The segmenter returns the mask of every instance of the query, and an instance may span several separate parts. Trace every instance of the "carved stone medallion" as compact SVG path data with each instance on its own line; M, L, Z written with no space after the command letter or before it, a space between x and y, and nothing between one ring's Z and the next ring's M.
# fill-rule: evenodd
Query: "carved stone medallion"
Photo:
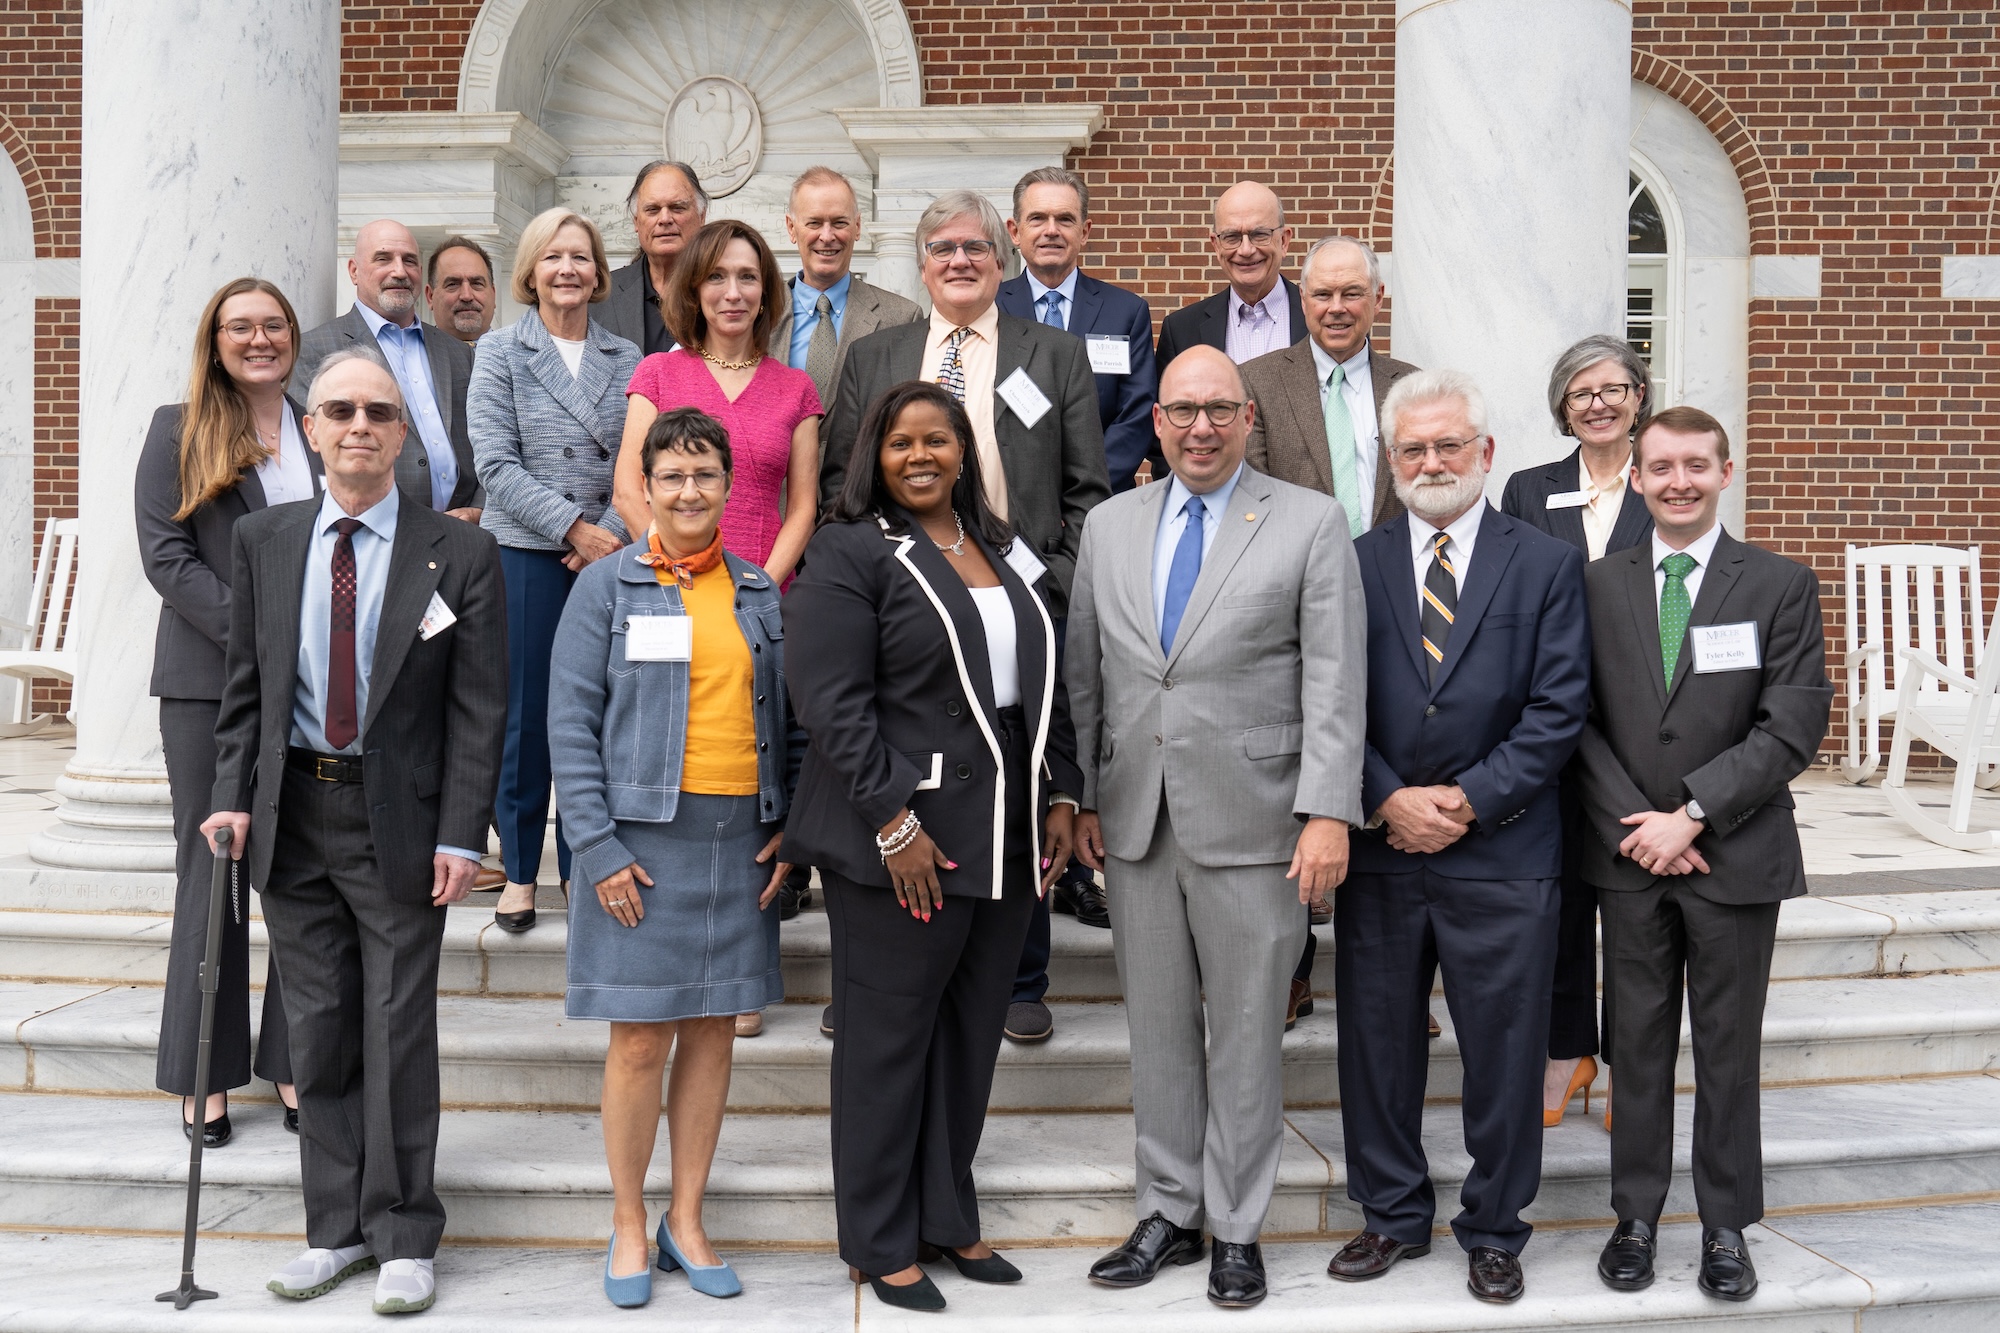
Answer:
M664 146L668 156L692 166L710 197L724 197L743 187L757 168L763 145L762 115L752 92L737 80L721 75L704 75L684 85L669 104L664 120Z

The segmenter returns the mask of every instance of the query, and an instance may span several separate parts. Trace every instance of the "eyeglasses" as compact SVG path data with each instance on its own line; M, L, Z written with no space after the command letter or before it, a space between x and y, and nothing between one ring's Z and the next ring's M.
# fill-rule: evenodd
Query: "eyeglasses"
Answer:
M1228 426L1235 418L1244 404L1239 401L1216 400L1205 403L1179 402L1161 404L1161 410L1171 424L1179 428L1187 428L1194 425L1197 414L1205 414L1212 425L1219 428Z
M322 401L315 410L318 414L335 423L346 423L352 420L358 411L364 413L368 421L374 424L383 425L399 420L403 414L401 408L393 403L377 401L360 404L338 398Z
M962 250L969 262L979 263L995 255L997 248L993 242L982 238L960 241L937 240L926 243L923 248L930 259L946 264L951 263L957 252Z
M1280 229L1264 227L1247 231L1239 230L1227 230L1213 233L1213 239L1223 247L1232 250L1239 248L1246 239L1256 248L1261 249L1267 248Z
M1615 383L1596 390L1578 390L1564 394L1564 401L1570 409L1581 412L1588 409L1593 399L1600 400L1606 407L1616 407L1622 405L1630 393L1638 389L1637 385L1626 383Z
M1448 464L1455 462L1468 451L1483 442L1483 437L1473 437L1466 439L1446 439L1427 444L1402 444L1394 447L1393 454L1398 463L1404 465L1421 464L1429 454L1435 452L1441 462Z
M221 332L233 342L239 344L247 344L252 341L257 331L262 330L272 343L288 341L292 333L291 325L284 319L275 317L261 322L240 320L232 321L221 326Z
M664 471L649 474L652 482L670 492L681 492L689 481L693 482L699 491L712 492L722 489L727 480L725 472L712 469L704 469L690 473L677 471Z

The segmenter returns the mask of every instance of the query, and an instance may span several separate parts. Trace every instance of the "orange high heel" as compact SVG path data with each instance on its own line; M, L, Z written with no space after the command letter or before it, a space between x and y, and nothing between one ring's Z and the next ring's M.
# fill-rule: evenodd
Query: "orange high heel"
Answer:
M1569 1102L1574 1099L1580 1088L1584 1094L1584 1114L1589 1115L1591 1087L1599 1071L1597 1063L1591 1055L1582 1057L1572 1075L1561 1106L1554 1109L1544 1109L1544 1128L1554 1128L1561 1124Z

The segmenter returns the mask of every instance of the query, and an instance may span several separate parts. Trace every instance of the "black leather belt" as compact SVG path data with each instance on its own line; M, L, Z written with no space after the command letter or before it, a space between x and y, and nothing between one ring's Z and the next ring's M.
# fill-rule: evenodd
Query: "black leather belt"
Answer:
M364 781L364 766L361 756L345 756L325 755L300 748L288 748L286 754L286 766L323 781L360 783Z

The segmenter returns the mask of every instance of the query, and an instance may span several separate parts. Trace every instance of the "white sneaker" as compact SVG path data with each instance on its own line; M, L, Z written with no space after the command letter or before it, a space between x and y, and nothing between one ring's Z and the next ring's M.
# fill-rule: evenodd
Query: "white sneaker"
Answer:
M376 1261L365 1244L335 1249L310 1248L273 1275L267 1283L267 1290L293 1300L311 1299L331 1291L350 1275L376 1267Z
M394 1259L381 1264L375 1291L373 1309L378 1314L414 1313L428 1309L435 1301L435 1282L432 1259Z

